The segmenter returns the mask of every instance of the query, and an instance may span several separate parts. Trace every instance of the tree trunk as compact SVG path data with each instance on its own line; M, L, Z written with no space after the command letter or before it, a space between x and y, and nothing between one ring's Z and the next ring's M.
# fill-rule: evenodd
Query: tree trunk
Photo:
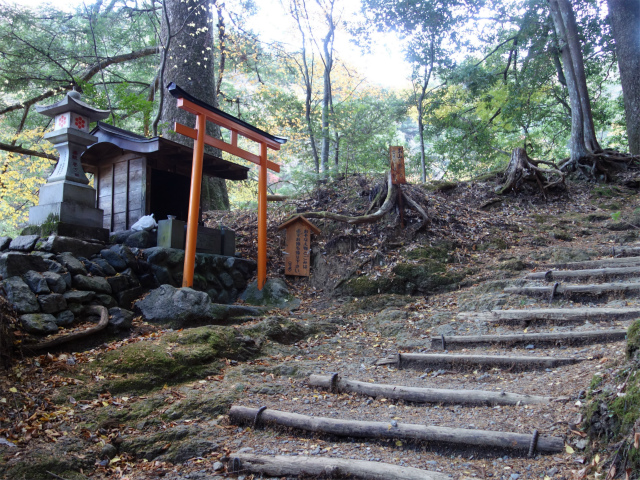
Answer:
M332 91L331 84L331 72L333 65L333 42L335 30L335 25L333 22L332 10L331 14L325 13L329 31L328 30L323 42L324 58L323 94L322 107L322 136L321 159L322 173L327 175L329 167L328 163L330 144L329 117L329 113L331 102Z
M607 0L611 25L615 42L625 107L626 125L630 153L640 156L640 41L638 37L640 30L640 2L636 0Z
M570 0L556 0L558 4L560 12L566 31L566 39L571 56L578 94L582 111L584 136L585 146L590 153L596 153L602 151L596 137L587 84L582 51L578 35L578 27Z
M162 31L163 45L167 45L165 73L161 83L163 89L171 80L192 95L212 105L217 106L215 74L213 55L213 37L211 31L212 22L207 2L203 3L175 0L166 0L166 17L163 21ZM173 131L174 121L189 126L195 126L195 116L177 108L177 101L172 98L166 98L162 103L161 117L163 122L162 136L182 144L192 146L192 141ZM225 180L219 178L203 177L201 199L201 207L203 211L213 209L230 209ZM207 134L220 139L220 129L213 123L207 121ZM220 155L220 151L207 147L207 152Z
M549 0L549 5L557 36L569 95L571 107L571 128L570 151L570 161L576 163L589 154L585 144L583 112L581 104L575 72L570 49L568 44L566 27L563 20L557 0Z

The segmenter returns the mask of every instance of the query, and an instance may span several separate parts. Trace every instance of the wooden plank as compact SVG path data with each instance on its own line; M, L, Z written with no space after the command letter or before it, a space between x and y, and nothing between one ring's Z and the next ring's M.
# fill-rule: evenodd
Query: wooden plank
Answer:
M559 357L517 356L479 355L437 354L425 354L403 353L377 360L375 365L388 365L392 364L396 365L400 368L416 366L433 365L448 367L471 367L484 366L513 368L520 370L543 368L555 368L560 366L573 364L585 360L580 358Z
M392 184L396 185L401 184L406 184L405 171L405 167L404 150L402 146L389 146L390 164L390 168L391 172Z
M640 247L614 247L609 248L606 253L610 254L614 257L629 257L636 256L640 255Z
M308 385L332 390L336 393L343 392L352 392L368 396L422 403L464 404L469 405L505 405L544 404L552 402L552 398L548 397L493 391L454 389L444 389L409 387L397 385L379 384L370 383L338 377L333 383L331 375L310 375Z
M544 322L569 323L591 321L614 320L623 320L634 319L640 316L640 307L617 308L600 307L596 308L560 308L538 309L512 310L494 310L486 312L461 312L455 317L459 320L466 321L499 323Z
M113 207L113 212L116 213L126 212L127 208L127 198L125 194L118 194L114 196L112 209Z
M532 441L532 435L507 432L478 430L399 423L360 421L310 416L267 409L259 415L259 423L273 424L313 432L346 437L369 438L384 438L401 439L432 442L436 444L442 443L527 451ZM564 438L539 435L537 443L537 451L544 453L555 453L564 451ZM229 412L229 417L236 422L254 422L260 409L237 406L232 406Z
M118 213L114 213L112 216L112 231L121 231L126 230L126 213L122 212Z
M229 455L228 471L232 473L254 473L271 476L280 477L347 478L367 480L451 480L450 475L409 467L396 466L388 463L328 457L288 456L271 456L242 453L233 453Z
M544 272L534 272L527 274L525 278L529 280L538 280L553 281L571 279L583 279L595 277L609 278L612 277L619 277L640 276L640 264L639 266L625 267L576 270L551 270Z
M431 349L442 349L444 344L444 349L450 349L465 346L472 346L494 344L499 344L510 345L522 343L533 344L545 343L566 344L575 344L599 342L609 342L622 340L626 339L627 329L619 329L617 330L606 330L574 332L544 333L520 334L492 335L431 337Z

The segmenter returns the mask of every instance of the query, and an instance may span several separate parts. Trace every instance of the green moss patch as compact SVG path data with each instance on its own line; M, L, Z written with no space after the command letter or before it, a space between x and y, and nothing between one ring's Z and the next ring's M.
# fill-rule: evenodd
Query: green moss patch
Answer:
M221 365L217 360L225 358L241 360L252 358L258 351L260 346L250 337L242 335L232 327L204 326L167 335L159 341L140 342L126 345L119 349L108 352L97 359L95 366L106 373L121 374L119 378L110 380L106 386L112 393L146 391L162 387L166 384L173 384L218 373Z

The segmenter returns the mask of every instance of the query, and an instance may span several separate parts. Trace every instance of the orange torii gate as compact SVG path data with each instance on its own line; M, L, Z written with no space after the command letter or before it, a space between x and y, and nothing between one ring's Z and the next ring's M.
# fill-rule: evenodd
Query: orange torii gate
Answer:
M278 150L287 140L267 133L188 94L172 81L167 87L170 94L177 99L177 107L196 116L196 129L175 122L175 132L193 139L194 144L190 193L185 250L185 257L182 287L192 287L193 281L202 175L203 154L205 144L252 162L259 166L258 215L258 248L257 275L258 289L262 289L266 280L267 246L267 169L279 172L280 166L268 160L267 155L268 148ZM207 120L231 131L231 144L206 134L206 124ZM238 135L256 142L260 145L260 154L258 155L238 147Z

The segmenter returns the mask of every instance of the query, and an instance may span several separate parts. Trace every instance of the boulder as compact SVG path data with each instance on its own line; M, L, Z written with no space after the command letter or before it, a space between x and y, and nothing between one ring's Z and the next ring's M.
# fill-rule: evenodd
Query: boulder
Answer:
M168 326L176 329L201 325L223 324L229 323L229 319L235 317L254 316L262 314L261 310L255 308L230 305L213 304L207 293L194 290L190 288L176 288L170 285L163 285L152 291L144 298L135 303L135 310L141 314L147 322Z
M110 309L118 306L118 304L116 300L110 295L102 293L103 294L96 294L96 298L95 300L108 309Z
M262 290L258 290L257 285L257 281L253 281L240 296L244 302L253 305L260 305L291 310L299 308L300 304L300 300L291 295L285 282L281 279L267 279Z
M63 294L67 289L67 285L63 277L57 273L52 272L43 272L42 275L44 277L51 292Z
M11 304L15 307L18 313L25 314L39 312L40 308L37 299L35 295L24 281L19 277L11 277L0 282L0 286L4 287L7 294L7 298Z
M69 252L65 252L56 256L56 260L62 265L73 275L87 275L87 272L82 262L76 258Z
M44 272L48 270L48 265L46 260L39 256L15 252L7 252L0 255L0 276L6 279L7 278L15 276L20 276L31 270L40 272Z
M48 294L51 292L46 279L42 273L31 270L25 273L22 277L25 282L29 287L33 293L38 294Z
M99 293L111 294L112 290L110 285L106 278L102 277L91 277L83 275L75 275L73 278L73 286L79 290L92 291Z
M41 295L37 298L42 312L52 314L60 312L67 309L67 304L66 300L62 294L57 293L53 293L48 295Z
M116 294L129 288L129 280L126 276L118 275L117 276L113 276L106 279L110 286L113 294Z
M24 251L28 252L33 250L36 244L40 237L37 235L22 235L15 238L10 242L9 249L11 250Z
M56 317L50 314L42 313L34 313L32 314L27 314L20 316L20 319L23 329L29 333L40 335L46 335L58 332L58 326L56 323Z

